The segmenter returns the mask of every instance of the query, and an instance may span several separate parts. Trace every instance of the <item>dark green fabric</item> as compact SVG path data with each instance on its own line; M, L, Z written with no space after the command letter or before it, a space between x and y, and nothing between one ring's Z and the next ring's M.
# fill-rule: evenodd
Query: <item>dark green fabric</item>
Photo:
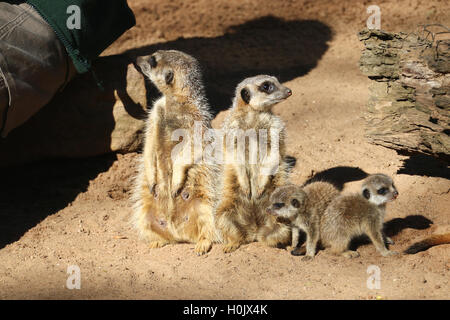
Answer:
M92 61L97 58L100 54L104 50L127 30L135 25L135 18L133 13L127 4L126 0L28 0L27 2L35 8L54 30L57 36L65 46L69 55L72 59L75 67L80 74L86 72L90 69ZM81 29L71 29L67 28L67 21L72 14L71 12L67 13L67 8L72 5L76 5L80 8L81 22Z

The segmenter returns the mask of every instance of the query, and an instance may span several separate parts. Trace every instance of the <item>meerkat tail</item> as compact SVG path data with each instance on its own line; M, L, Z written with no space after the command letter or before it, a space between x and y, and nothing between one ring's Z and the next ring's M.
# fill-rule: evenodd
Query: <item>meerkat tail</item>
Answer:
M450 233L446 233L448 234L435 235L425 239L419 242L415 243L405 250L404 253L409 254L414 254L429 249L430 247L442 244L450 244Z

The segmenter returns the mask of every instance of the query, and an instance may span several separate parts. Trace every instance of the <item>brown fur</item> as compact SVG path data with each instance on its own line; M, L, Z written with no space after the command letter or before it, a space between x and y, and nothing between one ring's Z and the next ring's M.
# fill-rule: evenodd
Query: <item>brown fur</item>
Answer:
M390 256L398 253L389 251L384 241L385 237L382 231L385 213L385 208L388 201L392 201L397 197L398 193L391 178L383 174L375 174L369 176L363 181L361 194L342 195L334 199L329 206L321 220L321 241L323 246L327 247L331 247L331 251L335 254L342 255L350 258L359 256L358 252L349 250L348 246L351 239L356 236L365 234L369 237L376 248L383 256ZM386 192L383 196L377 193L382 188L386 188ZM364 196L366 190L368 198ZM388 242L392 241L387 237Z
M398 194L391 178L383 174L376 174L368 176L363 182L361 194L341 195L332 198L325 210L323 205L317 206L316 203L326 204L325 198L338 191L332 191L334 187L330 186L328 190L325 189L326 184L319 182L323 185L316 187L316 183L312 183L303 189L293 186L286 186L277 190L271 197L273 206L268 211L278 216L290 219L293 225L304 230L307 234L306 254L305 259L310 259L314 257L318 240L324 248L330 247L332 253L350 258L359 256L358 252L347 249L352 238L359 235L367 234L379 252L384 256L393 255L397 252L389 251L386 247L382 230L386 203L396 198ZM377 192L384 189L383 194ZM299 250L292 253L300 254ZM293 204L294 198L297 203Z
M195 250L197 254L204 254L211 248L212 242L217 240L214 228L212 210L213 186L210 182L215 180L216 171L214 167L201 163L194 163L193 147L191 143L190 164L176 164L172 159L172 153L175 147L181 145L179 141L171 141L172 133L178 129L184 129L188 136L194 138L194 122L201 123L202 134L210 125L211 116L205 96L198 63L193 57L178 51L158 51L152 55L138 59L138 64L145 75L150 78L164 96L155 102L147 121L143 155L139 172L136 178L134 224L144 238L149 241L151 249L161 247L169 243L182 242L190 242L197 243ZM153 67L149 61L153 55L157 61L157 65ZM168 73L172 73L171 82L166 81ZM184 141L190 144L190 140Z
M282 223L277 222L275 218L265 214L265 209L268 205L271 192L278 186L287 182L289 171L285 162L284 126L281 119L272 114L271 107L291 94L290 90L280 84L275 78L264 75L246 79L238 85L233 105L222 127L227 135L234 129L240 129L244 131L253 128L258 135L260 129L267 129L268 147L268 154L273 143L270 139L270 129L279 130L279 161L278 170L272 176L261 174L262 166L260 162L253 164L246 160L243 164L226 162L223 170L219 193L221 197L217 204L215 211L215 220L216 226L225 244L223 252L231 252L237 249L242 244L254 241L259 241L271 246L284 245L289 242L290 234L290 228ZM258 86L266 80L274 82L277 92L269 95L258 91ZM249 90L251 100L247 102L243 100L241 92L244 88ZM225 142L224 154L228 160L231 154ZM246 143L245 150L247 160L249 155L249 147Z
M338 189L328 182L312 182L303 188L295 185L286 185L276 189L270 198L271 206L267 208L267 212L288 221L292 228L292 245L294 248L292 255L300 255L299 248L296 248L298 242L299 230L301 229L306 232L307 239L306 242L306 256L302 259L306 260L314 257L320 236L320 227L321 219L331 201L339 195ZM294 199L298 202L293 203Z

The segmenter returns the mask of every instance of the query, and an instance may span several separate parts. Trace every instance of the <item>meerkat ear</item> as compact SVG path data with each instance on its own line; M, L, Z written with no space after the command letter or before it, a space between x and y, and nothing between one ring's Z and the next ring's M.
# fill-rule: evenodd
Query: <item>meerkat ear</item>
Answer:
M296 208L299 208L300 206L300 204L298 200L294 198L294 199L291 200L291 205Z
M243 88L245 89L242 89L240 93L241 93L241 97L246 104L248 104L250 100L250 93L248 89L247 88Z
M172 71L168 71L165 75L165 80L166 84L170 84L173 80L174 76L174 73Z
M367 199L371 198L370 197L370 191L368 189L364 189L363 192L363 196Z

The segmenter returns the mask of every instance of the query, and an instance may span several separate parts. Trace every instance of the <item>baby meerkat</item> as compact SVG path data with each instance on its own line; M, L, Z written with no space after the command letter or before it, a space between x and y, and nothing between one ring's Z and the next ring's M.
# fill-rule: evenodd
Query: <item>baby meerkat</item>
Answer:
M295 185L287 185L277 188L270 197L271 206L266 209L268 213L281 218L291 225L292 229L292 239L293 255L299 255L300 248L297 248L300 228L306 233L306 256L302 259L307 260L313 258L315 254L318 241L320 237L320 228L321 218L328 206L339 194L339 191L333 184L326 182L319 181L310 183L303 188Z
M334 254L341 254L347 257L358 257L359 253L356 251L348 250L349 241L354 237L364 234L368 236L379 252L384 256L391 256L397 254L397 252L389 251L386 246L385 241L389 243L393 243L391 239L387 237L383 234L383 226L386 208L387 203L396 199L399 194L393 182L392 178L384 174L371 174L363 181L360 194L342 195L333 200L325 212L322 220L321 229L322 234L321 241L324 246L330 246Z
M149 241L151 248L157 248L173 242L197 242L195 250L199 255L208 251L215 236L211 199L214 192L210 182L214 177L216 171L198 162L194 156L192 140L210 126L211 116L205 95L199 63L191 55L175 50L160 50L150 55L138 58L137 63L143 74L151 80L163 95L155 102L149 114L146 126L143 154L139 172L136 178L134 195L135 201L134 223L141 235ZM178 141L183 136L182 143Z
M300 188L291 188L284 197L286 205L278 208L272 206L271 211L282 217L291 217L291 221L301 220L308 224L319 224L319 235L314 234L313 244L305 259L314 258L317 240L320 240L321 245L326 248L331 247L332 253L349 258L358 257L360 253L347 249L352 238L364 234L368 235L378 251L384 256L390 256L397 253L386 248L382 229L387 202L397 199L398 193L391 178L383 174L373 174L366 178L362 184L361 194L340 195L333 199L323 214L318 220L316 216L308 214L308 198L306 192ZM273 199L278 201L275 195Z
M290 228L276 221L275 217L268 216L265 211L271 193L276 187L286 183L291 169L285 153L284 132L284 125L281 119L273 114L271 110L273 106L289 97L292 93L290 89L284 86L274 77L266 75L260 75L243 80L238 84L232 105L222 127L226 138L224 152L225 160L218 192L222 196L216 205L215 214L215 222L224 243L224 252L228 253L237 249L241 244L256 241L260 241L272 246L288 242L290 237ZM249 140L248 145L245 138Z

